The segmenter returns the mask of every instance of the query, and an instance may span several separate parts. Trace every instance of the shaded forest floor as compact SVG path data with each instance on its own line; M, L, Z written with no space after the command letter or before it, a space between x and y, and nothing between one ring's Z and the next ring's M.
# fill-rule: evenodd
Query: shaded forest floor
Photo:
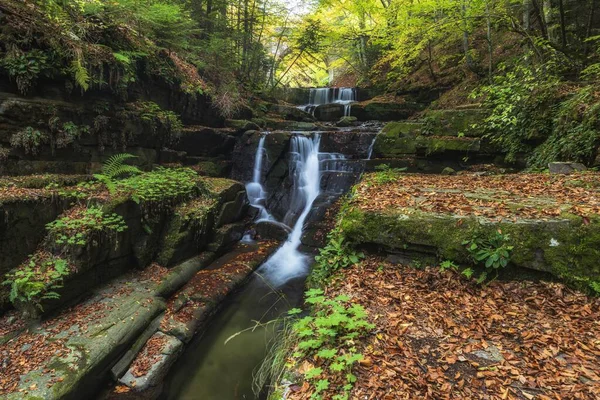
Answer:
M376 328L373 335L356 344L365 357L355 371L358 379L351 398L362 399L597 399L600 392L600 299L588 297L559 283L520 281L495 281L486 286L479 286L451 271L441 272L436 268L417 269L388 263L383 258L370 257L346 271L328 288L327 297L333 298L342 293L352 296L352 301L365 307ZM292 399L309 399L309 388L306 384L290 394Z

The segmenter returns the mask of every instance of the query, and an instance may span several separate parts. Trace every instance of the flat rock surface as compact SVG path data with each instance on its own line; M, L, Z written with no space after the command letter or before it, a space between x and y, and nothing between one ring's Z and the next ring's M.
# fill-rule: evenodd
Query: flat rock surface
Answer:
M384 182L378 179L378 174L369 174L358 187L355 204L362 209L372 211L384 211L389 209L414 210L443 214L484 217L492 220L513 219L545 219L558 217L565 212L586 217L600 213L600 173L586 173L569 176L553 176L545 174L517 174L484 176L476 174L468 174L456 176L447 176L412 174L399 174Z

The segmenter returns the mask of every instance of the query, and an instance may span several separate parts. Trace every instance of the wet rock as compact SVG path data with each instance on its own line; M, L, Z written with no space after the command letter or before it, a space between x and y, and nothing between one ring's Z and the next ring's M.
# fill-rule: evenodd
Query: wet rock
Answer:
M548 167L551 174L571 174L571 173L584 171L587 169L584 165L580 163L568 162L552 162L554 163L549 163Z
M323 104L317 106L314 111L314 115L317 120L322 121L337 121L344 116L344 105L340 104Z
M354 125L358 120L356 117L350 116L344 116L346 117L342 117L336 124L336 126L341 127L349 127Z
M248 204L248 200L245 189L237 193L235 199L224 204L218 217L216 225L218 227L238 221L245 214L247 210Z
M267 128L272 130L293 131L314 131L321 127L320 126L312 122L287 121L271 119L266 119L265 122Z
M303 122L311 122L315 120L314 116L296 107L276 104L269 105L269 111L272 113L278 114L286 120L296 121Z
M261 239L272 239L280 241L286 240L291 232L291 229L287 226L281 223L269 221L261 221L256 224L255 228L256 232Z
M161 332L156 332L146 344L146 346L131 367L119 381L121 383L131 388L136 391L143 391L160 384L168 372L171 366L176 360L181 352L183 344L180 340L173 336L165 334ZM151 364L150 368L143 375L137 368L143 368L143 360ZM135 363L139 360L140 364Z
M245 225L242 223L238 224L234 224L226 225L220 228L216 231L214 239L212 243L208 245L207 250L214 252L222 252L236 243L242 238L245 231Z

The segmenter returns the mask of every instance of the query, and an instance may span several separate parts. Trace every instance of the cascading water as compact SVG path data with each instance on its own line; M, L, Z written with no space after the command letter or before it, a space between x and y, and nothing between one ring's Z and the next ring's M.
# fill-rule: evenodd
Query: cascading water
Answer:
M312 210L319 210L321 200L332 201L342 193L338 188L349 187L335 184L346 175L354 174L357 164L340 153L320 153L321 135L315 134L312 138L298 134L291 138L289 160L289 172L292 182L290 211L286 217L293 229L282 247L250 278L249 283L238 292L226 300L219 312L211 321L206 331L192 342L165 383L164 390L160 400L213 399L263 399L252 391L253 372L265 356L267 345L277 332L277 326L266 321L274 321L289 310L301 304L305 278L311 261L310 257L300 252L302 233ZM265 142L261 140L257 150L252 184L260 185ZM219 265L227 265L229 259L226 255ZM264 207L264 201L255 203Z
M366 160L371 160L374 148L375 145L379 135L381 132L381 131L375 135L368 149L367 157Z
M309 105L303 106L304 110L313 114L317 106L325 104L330 104L335 103L344 105L344 116L350 116L351 110L351 104L357 101L357 92L355 88L347 88L343 87L341 88L316 88L310 89L309 96Z
M294 191L290 208L294 211L301 211L286 242L259 270L274 286L279 286L292 279L303 275L308 271L308 258L299 251L304 224L314 202L320 193L321 163L319 152L320 134L315 134L312 139L304 136L296 136L292 138L291 147L291 168L293 169Z
M275 220L267 210L264 204L267 195L261 183L262 179L262 169L263 159L265 155L265 151L264 144L266 139L266 135L262 135L259 141L256 153L253 171L253 180L245 186L250 204L259 210L258 220Z

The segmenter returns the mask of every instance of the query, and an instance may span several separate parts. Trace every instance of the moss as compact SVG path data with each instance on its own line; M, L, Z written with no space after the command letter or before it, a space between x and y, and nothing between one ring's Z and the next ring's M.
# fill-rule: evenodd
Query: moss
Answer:
M341 226L346 237L353 242L359 244L377 244L389 249L436 255L439 260L449 260L468 265L471 259L462 242L477 236L487 236L499 229L512 238L513 251L511 261L516 266L549 272L558 277L565 279L583 279L596 280L600 279L600 266L597 261L600 257L600 224L596 218L588 224L584 223L582 218L568 215L559 220L547 221L520 221L516 223L506 222L499 223L480 220L475 217L464 217L423 213L412 210L375 213L354 209L343 218Z
M84 181L90 180L90 176L86 175L70 175L48 174L42 174L40 175L32 175L4 178L0 179L0 187L14 187L36 189L43 189L50 185L56 188L72 186Z
M214 177L218 177L222 175L224 168L213 162L209 161L200 162L193 167L193 168L199 175L203 176Z
M374 152L376 156L384 158L416 153L416 146L415 139L420 131L420 125L416 124L401 122L389 122L383 129L374 145Z
M425 120L425 131L431 135L448 136L458 136L462 134L469 137L482 137L484 132L481 128L473 127L473 125L480 124L487 117L487 111L480 109L460 109L458 110L431 110L426 113Z
M433 137L425 136L420 136L416 138L416 147L425 149L427 155L441 154L447 151L462 152L466 153L471 152L476 152L480 150L480 139L463 138L432 136Z

